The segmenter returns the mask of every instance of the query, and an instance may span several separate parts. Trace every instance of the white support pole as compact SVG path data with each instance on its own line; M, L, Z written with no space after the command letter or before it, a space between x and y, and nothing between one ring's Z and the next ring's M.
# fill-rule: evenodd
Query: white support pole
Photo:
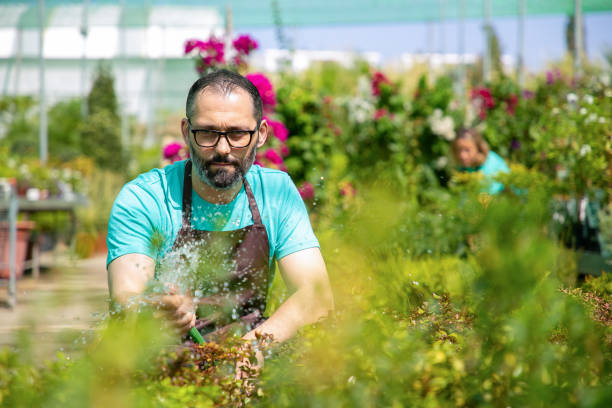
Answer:
M428 58L428 64L430 71L433 67L432 60L433 59L434 49L435 48L434 43L434 35L435 37L434 28L434 24L433 20L430 20L427 24L427 36Z
M458 0L458 13L459 15L457 39L458 41L459 67L459 81L460 85L459 87L461 100L464 101L465 93L466 72L465 59L465 0Z
M119 36L119 48L120 52L118 72L120 76L121 90L118 94L119 98L120 116L121 145L125 153L129 150L129 126L127 114L127 108L129 95L128 92L129 87L127 77L127 37L125 27L122 22L119 28L120 35ZM125 0L121 0L120 4L121 10L120 12L123 17L126 12L125 7ZM124 21L123 18L119 21Z
M444 61L444 56L446 52L445 45L445 40L446 6L446 0L440 0L440 53Z
M574 63L574 76L581 76L582 72L582 58L584 53L583 46L583 37L582 2L581 0L574 0L574 44L575 42L574 51L574 57L573 55Z
M81 95L82 99L81 104L81 115L84 119L88 114L87 97L87 48L88 26L88 14L89 0L84 0L82 14L81 34L83 39L83 43L81 63Z
M524 40L525 18L525 6L526 0L519 0L518 21L518 30L517 53L517 80L518 84L521 88L524 87Z
M484 0L484 25L483 29L485 36L485 47L483 59L483 81L486 82L490 81L491 77L491 46L488 32L487 27L490 27L491 21L491 5L490 0Z
M45 86L45 73L44 48L44 37L45 15L45 4L44 0L39 0L39 80L39 102L40 112L39 135L39 156L41 163L45 164L48 158L47 121Z

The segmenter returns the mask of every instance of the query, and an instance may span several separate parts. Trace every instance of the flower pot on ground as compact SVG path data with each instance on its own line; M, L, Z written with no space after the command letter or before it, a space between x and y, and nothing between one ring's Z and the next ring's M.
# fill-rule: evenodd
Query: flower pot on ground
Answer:
M30 234L36 223L32 221L18 221L17 225L15 263L16 263L16 277L18 278L23 275ZM5 222L0 224L0 278L10 278L10 273L9 263L10 257L10 244L9 223Z

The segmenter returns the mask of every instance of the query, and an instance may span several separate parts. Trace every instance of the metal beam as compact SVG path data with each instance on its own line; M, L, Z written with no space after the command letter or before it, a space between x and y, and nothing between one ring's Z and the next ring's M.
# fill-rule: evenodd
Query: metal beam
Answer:
M583 37L582 4L582 0L574 0L574 44L575 42L573 59L574 65L574 76L582 76L582 58L584 54L583 45Z
M526 0L519 0L518 30L517 53L517 81L521 89L524 85L524 40L525 18L525 12Z
M39 136L39 156L41 163L46 164L48 157L48 145L46 99L45 90L45 72L44 47L45 8L45 4L44 0L39 0L39 80L39 107L40 111Z

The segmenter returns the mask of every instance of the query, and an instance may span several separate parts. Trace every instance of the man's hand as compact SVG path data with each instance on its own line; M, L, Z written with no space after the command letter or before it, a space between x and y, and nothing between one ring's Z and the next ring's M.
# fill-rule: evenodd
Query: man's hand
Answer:
M192 296L179 294L177 287L170 286L167 294L161 296L158 301L158 304L163 311L165 316L179 332L182 335L186 334L190 328L194 327L196 321L195 304Z

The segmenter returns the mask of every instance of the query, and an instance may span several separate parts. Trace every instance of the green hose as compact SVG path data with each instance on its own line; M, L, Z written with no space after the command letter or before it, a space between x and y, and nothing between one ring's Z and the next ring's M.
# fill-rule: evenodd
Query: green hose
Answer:
M193 327L189 330L189 334L194 341L195 342L200 345L202 345L204 344L204 340L200 333L197 329L196 327Z

